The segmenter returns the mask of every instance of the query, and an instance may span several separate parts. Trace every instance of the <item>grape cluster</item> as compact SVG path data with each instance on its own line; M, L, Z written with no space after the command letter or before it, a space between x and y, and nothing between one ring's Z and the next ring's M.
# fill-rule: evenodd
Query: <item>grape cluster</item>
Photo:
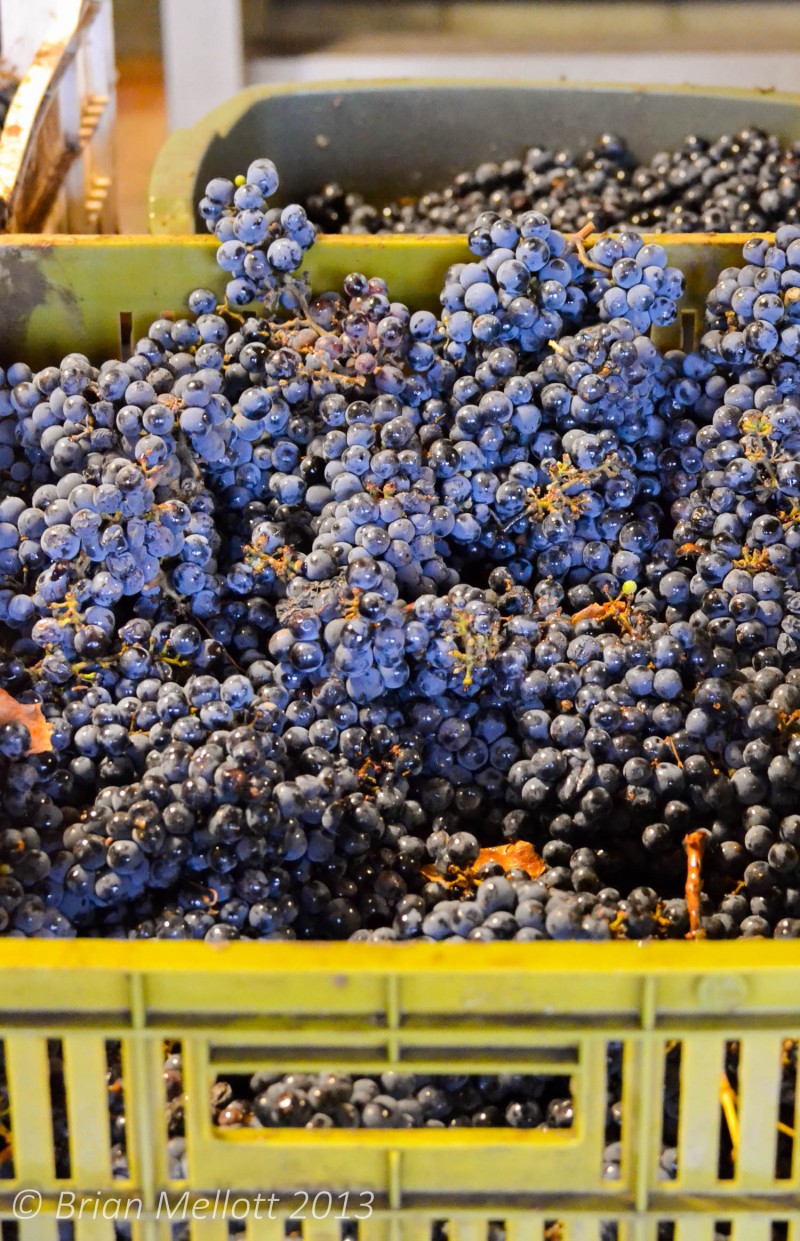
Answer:
M744 266L724 269L708 299L707 316L710 329L703 337L701 347L707 357L731 368L734 374L763 364L773 355L778 359L795 359L800 353L800 226L784 225L777 230L773 244L762 238L749 238L743 249Z
M300 205L291 205L282 210L267 205L278 186L278 174L273 161L263 158L251 162L246 177L238 177L235 182L225 178L214 178L208 184L199 205L199 213L220 243L217 253L217 265L230 276L226 288L226 301L229 306L248 306L257 300L267 303L282 299L285 305L297 304L300 295L296 284L285 279L299 267L305 253L313 243L317 231Z
M651 326L663 327L673 323L677 315L677 306L684 293L684 278L679 270L668 265L666 252L661 245L654 243L645 244L639 234L624 231L616 237L601 237L592 248L589 256L593 263L611 270L593 280L589 293L592 300L598 302L602 319L627 318L639 332L647 332Z
M327 184L305 201L308 214L324 231L335 233L467 233L478 213L487 210L510 216L532 210L548 215L554 227L569 233L591 223L599 230L631 226L652 233L769 231L785 223L797 223L800 143L783 144L780 139L751 125L735 134L724 134L713 140L689 134L675 150L657 152L648 162L638 162L623 138L609 133L601 134L591 147L578 151L533 146L520 158L484 162L474 169L458 173L450 183L414 199L407 197L381 207L367 202L362 194L344 191L336 182Z
M200 939L519 940L800 935L800 472L800 367L790 352L798 229L745 245L744 266L723 273L708 300L709 329L696 352L661 351L650 332L674 319L684 283L661 247L629 232L584 247L585 230L566 237L537 209L511 219L485 210L468 230L473 259L446 272L438 307L410 312L377 276L349 273L339 290L312 291L299 267L315 233L301 209L269 207L278 177L269 160L255 160L244 179L211 182L200 209L220 243L218 260L230 283L222 305L208 288L192 291L185 314L155 320L127 360L95 364L78 352L38 372L16 362L0 375L0 626L0 702L28 709L0 721L0 934ZM702 852L703 892L687 883L689 837ZM37 703L49 742L41 745L31 706Z

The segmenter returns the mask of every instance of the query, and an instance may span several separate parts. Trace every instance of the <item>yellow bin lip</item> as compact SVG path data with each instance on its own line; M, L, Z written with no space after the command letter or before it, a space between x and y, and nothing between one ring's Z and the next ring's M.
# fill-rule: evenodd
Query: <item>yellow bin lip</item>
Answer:
M100 970L116 974L139 972L223 973L320 974L345 976L351 974L451 974L466 975L487 971L506 974L640 974L643 970L654 976L689 974L742 975L800 971L800 941L778 941L758 938L721 941L614 941L606 943L544 941L535 945L509 942L492 944L352 943L345 941L274 942L238 941L222 943L155 941L122 941L114 939L30 940L0 938L0 977L4 971ZM787 1001L792 983L787 973ZM4 1008L0 995L0 1017Z

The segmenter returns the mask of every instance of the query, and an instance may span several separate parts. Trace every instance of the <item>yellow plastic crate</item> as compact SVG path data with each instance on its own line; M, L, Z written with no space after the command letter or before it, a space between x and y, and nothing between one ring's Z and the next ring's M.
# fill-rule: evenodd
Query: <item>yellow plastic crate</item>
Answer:
M15 1179L0 1179L0 1221L18 1220L18 1241L63 1241L58 1226L73 1223L72 1241L114 1241L113 1217L130 1222L132 1241L173 1241L175 1223L190 1219L190 1241L282 1241L288 1230L308 1241L341 1241L340 1213L358 1217L358 1241L431 1241L433 1224L446 1222L449 1241L487 1241L490 1221L502 1221L507 1241L601 1241L601 1227L616 1221L618 1241L659 1241L659 1223L674 1222L672 1241L712 1241L718 1220L731 1225L731 1241L800 1241L800 1162L795 1141L789 1178L775 1177L783 1041L800 1039L800 945L765 941L522 945L179 944L81 940L50 942L0 939L0 1034L7 1061ZM257 1067L378 1072L391 1067L430 1072L516 1072L571 1075L576 1117L573 1129L548 1132L505 1130L398 1131L218 1130L209 1120L208 1087L218 1073L250 1072ZM0 359L44 363L77 346L98 359L116 352L120 335L135 340L159 312L179 309L195 285L221 286L211 239L0 238ZM389 277L394 295L418 301L435 290L446 265L465 254L463 240L386 239L365 244L344 238L319 243L312 255L316 287L334 284L351 268ZM180 1043L184 1068L188 1179L170 1180L161 1074L165 1039ZM739 252L741 237L707 242L665 239L671 258L690 273L687 334L702 290ZM130 1178L111 1179L105 1045L121 1042ZM621 1179L602 1180L608 1046L623 1047L623 1118ZM718 1087L727 1043L739 1043L738 1118L741 1134L732 1178L717 1175L723 1118ZM680 1043L679 1179L665 1182L659 1176L665 1055ZM62 1040L71 1159L70 1179L55 1176L47 1040ZM230 1233L224 1204L236 1214L249 1213L244 1234Z
M281 1241L285 1223L318 1194L349 1195L353 1214L373 1212L359 1224L359 1241L429 1241L433 1221L448 1221L451 1241L486 1241L488 1221L504 1221L509 1241L599 1241L601 1221L619 1220L619 1241L656 1241L659 1220L677 1220L675 1241L712 1241L714 1220L733 1222L732 1241L771 1241L773 1221L790 1220L792 1241L800 1236L797 1160L790 1180L776 1180L774 1174L782 1041L799 1037L800 953L797 946L768 942L578 945L463 945L236 944L215 949L202 944L4 941L1 948L0 1033L6 1044L15 1153L15 1181L0 1181L0 1218L11 1216L16 1194L34 1191L22 1204L42 1212L21 1227L21 1241L56 1241L58 1204L85 1201L87 1215L105 1201L135 1223L133 1241L168 1241L171 1223L194 1201L229 1191L231 1200L277 1195L272 1219L248 1218L246 1241ZM249 1072L257 1066L375 1072L395 1066L418 1071L570 1073L577 1118L572 1130L541 1133L509 1130L398 1131L214 1130L208 1112L208 1086L219 1071ZM183 1051L189 1179L168 1179L162 1076L163 1039L179 1040ZM109 1159L105 1042L121 1039L131 1179L112 1182ZM47 1038L62 1039L69 1109L72 1178L54 1178L47 1065ZM720 1078L726 1042L738 1039L740 1144L734 1179L719 1180ZM678 1180L661 1181L658 1172L665 1048L682 1043ZM601 1179L606 1106L606 1052L610 1041L623 1045L623 1150L620 1181ZM113 1241L113 1226L101 1217L76 1222L75 1241ZM303 1241L339 1241L337 1219L302 1220ZM221 1241L228 1236L226 1220L197 1218L191 1241Z

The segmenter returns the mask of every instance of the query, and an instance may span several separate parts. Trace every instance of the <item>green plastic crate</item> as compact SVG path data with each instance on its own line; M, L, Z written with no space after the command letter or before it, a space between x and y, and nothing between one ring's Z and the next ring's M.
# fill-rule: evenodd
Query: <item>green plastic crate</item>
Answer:
M800 1040L800 945L767 941L524 945L180 944L84 940L42 942L0 938L0 1026L9 1083L14 1179L0 1179L0 1221L18 1221L19 1232L2 1231L3 1241L67 1241L58 1224L72 1223L71 1241L114 1241L113 1215L130 1222L132 1241L174 1241L173 1225L195 1209L190 1241L281 1241L292 1230L306 1241L341 1241L341 1221L325 1209L350 1194L348 1214L360 1215L357 1241L431 1241L433 1225L445 1222L449 1241L487 1241L489 1221L503 1222L507 1241L601 1241L601 1226L617 1221L619 1241L659 1241L659 1223L674 1223L673 1241L711 1241L716 1220L730 1223L732 1241L800 1241L800 1163L796 1151L789 1179L775 1178L783 1040ZM256 1067L374 1072L393 1067L435 1072L514 1072L570 1074L577 1117L573 1129L549 1132L501 1130L406 1131L214 1130L209 1117L207 1088L218 1072L245 1072ZM12 238L0 239L0 359L44 364L77 346L98 360L116 353L120 334L135 339L162 310L179 310L195 285L221 286L210 238ZM396 296L432 297L446 265L463 254L462 239L358 241L320 241L312 253L316 287L334 286L351 269L390 276ZM165 1039L182 1044L189 1179L169 1179L161 1072ZM689 316L699 307L700 290L739 252L741 237L710 243L667 238L670 259L689 270ZM658 1170L665 1055L675 1043L681 1044L679 1179L664 1182ZM106 1044L121 1040L130 1178L112 1180L108 1135ZM717 1176L722 1123L719 1084L727 1042L739 1041L738 1120L742 1133L732 1179ZM622 1168L619 1181L602 1180L608 1044L623 1046ZM71 1178L55 1177L47 1040L62 1040L70 1136ZM244 1234L232 1233L222 1210L228 1208L249 1213Z
M162 235L206 231L195 210L209 177L241 174L253 158L266 154L275 161L281 176L278 203L305 198L329 181L337 181L347 191L362 191L370 202L381 203L439 187L458 172L485 161L517 156L529 145L587 147L603 130L621 134L641 159L678 145L690 131L713 137L755 124L787 141L800 138L800 94L667 86L410 79L246 88L191 127L172 134L161 149L150 180L149 231Z

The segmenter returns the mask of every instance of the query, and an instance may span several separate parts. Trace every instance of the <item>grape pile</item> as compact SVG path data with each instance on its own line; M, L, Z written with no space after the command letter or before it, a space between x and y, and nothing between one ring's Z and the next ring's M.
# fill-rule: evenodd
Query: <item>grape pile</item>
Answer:
M653 233L716 232L748 232L774 230L780 223L797 223L800 192L800 142L783 145L779 139L753 126L711 141L697 135L688 135L676 150L656 153L648 162L638 163L622 137L604 132L589 149L577 151L530 147L522 157L485 163L455 176L449 184L418 197L378 206L367 202L362 194L345 190L331 182L309 197L305 205L311 219L325 231L335 233L463 233L471 229L474 217L485 209L509 216L532 209L548 215L555 229L574 231L590 222L597 231L625 226Z
M19 361L0 374L0 619L5 643L0 663L0 934L230 940L472 941L800 935L800 373L794 293L800 285L800 226L783 225L774 242L748 241L742 267L723 271L708 298L708 327L695 352L660 351L650 331L675 319L684 281L661 247L628 230L585 247L586 229L567 237L535 209L511 219L484 210L468 230L472 258L445 273L439 306L410 313L378 278L351 272L340 289L319 293L297 269L317 232L301 206L270 207L279 177L270 160L257 159L237 182L213 179L201 204L228 283L222 306L209 289L192 291L185 315L156 319L129 358L95 365L77 351L36 373Z

